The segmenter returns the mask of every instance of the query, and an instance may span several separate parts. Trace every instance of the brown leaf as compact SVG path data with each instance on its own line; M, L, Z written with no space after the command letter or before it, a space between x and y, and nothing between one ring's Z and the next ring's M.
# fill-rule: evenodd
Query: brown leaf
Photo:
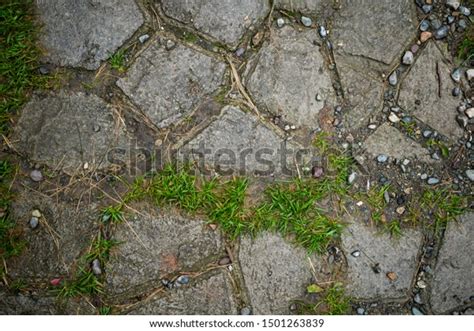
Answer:
M386 274L387 278L388 278L392 281L395 281L397 278L397 276L395 272L389 272Z

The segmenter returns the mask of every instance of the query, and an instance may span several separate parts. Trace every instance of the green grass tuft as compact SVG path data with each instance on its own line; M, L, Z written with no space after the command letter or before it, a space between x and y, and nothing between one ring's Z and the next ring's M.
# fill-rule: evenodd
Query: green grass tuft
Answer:
M109 63L111 68L120 72L125 72L126 68L125 63L126 59L125 52L124 50L119 50L109 58Z
M339 283L336 283L328 289L327 294L324 301L328 307L328 315L342 315L348 313L349 307L350 298L345 295L343 286Z

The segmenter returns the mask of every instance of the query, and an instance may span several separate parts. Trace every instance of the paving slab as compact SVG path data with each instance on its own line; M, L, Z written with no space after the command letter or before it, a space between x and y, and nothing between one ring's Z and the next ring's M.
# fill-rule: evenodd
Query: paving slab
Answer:
M290 307L294 300L302 299L306 292L306 288L312 281L312 271L309 259L316 266L321 264L319 256L308 256L307 252L302 248L289 243L280 236L272 233L264 233L255 238L246 236L241 239L239 254L239 259L245 284L252 308L253 314L271 314L275 315L290 314Z
M474 252L474 212L469 212L459 217L458 222L449 222L442 244L434 271L434 277L431 288L431 306L434 313L439 314L447 313L451 310L468 303L472 303L474 299L474 258L472 253Z
M87 249L98 232L97 217L100 209L94 204L89 205L82 203L79 208L76 203L66 203L33 191L23 189L16 192L12 205L12 215L22 229L23 233L23 238L26 242L27 246L20 256L10 259L8 265L8 273L11 278L19 280L49 283L50 279L68 275L76 261ZM34 210L39 210L41 214L38 227L33 230L29 224Z
M452 91L455 85L450 76L451 71L446 59L438 48L434 42L429 42L418 58L405 79L401 82L399 98L398 100L401 107L408 111L445 136L453 140L462 136L463 132L456 121L457 110L461 97L452 97Z
M91 70L97 69L103 61L110 57L143 24L144 18L135 1L109 0L93 0L87 1L65 0L58 0L54 1L36 1L40 21L43 23L40 40L47 52L46 61L62 66L80 67Z
M166 15L183 23L191 25L198 30L232 47L236 47L246 30L262 22L268 14L270 10L269 1L263 0L240 0L237 6L233 0L162 0L162 8Z
M31 161L43 163L52 168L59 169L69 173L82 170L85 164L89 164L89 169L104 169L118 161L118 154L115 162L110 156L114 149L128 149L128 139L125 129L113 117L114 108L102 99L92 94L63 92L33 97L22 110L21 115L15 128L12 140L16 150L28 156Z
M33 296L25 294L12 295L11 293L0 291L0 315L53 315L58 313L56 305L56 298L43 296Z
M178 43L174 47L168 48L157 41L144 51L132 66L124 77L118 80L117 84L124 92L151 120L157 126L161 128L170 125L195 108L207 97L218 90L222 83L226 66L223 62L205 54Z
M384 123L371 135L363 142L363 147L367 155L373 159L382 154L386 155L393 159L397 159L401 160L406 159L416 159L426 163L431 163L435 161L430 156L429 151L416 142L406 136L396 128L387 123Z
M273 3L275 8L288 10L294 12L309 13L313 14L321 11L325 5L330 4L330 1L324 0L274 0Z
M348 269L346 291L351 297L361 300L394 299L401 299L408 298L413 280L416 274L418 263L417 258L423 241L423 237L420 231L412 230L405 230L400 238L396 239L391 238L390 235L377 233L376 229L370 227L356 220L352 220L342 234L342 248L347 259ZM386 276L390 272L395 273L396 279L392 281ZM376 263L381 268L379 273L374 272L373 268ZM359 251L360 255L356 257L352 255L353 251Z
M289 25L285 27L271 31L271 38L265 42L259 52L249 61L244 78L244 82L257 105L266 109L275 115L281 116L283 120L299 126L305 126L315 129L319 127L318 116L321 109L325 106L332 107L335 103L335 93L332 85L332 81L319 46L316 43L318 37L314 30L306 30L299 32ZM321 101L315 100L318 93Z
M213 231L201 220L185 218L176 214L157 214L152 206L138 209L141 213L129 218L128 222L118 227L113 237L122 244L118 246L106 267L106 287L108 296L119 298L129 295L135 296L146 289L161 286L160 279L182 270L188 271L200 263L207 263L223 251L222 240L219 232Z
M180 149L180 155L185 159L200 159L205 152L204 162L212 167L222 174L243 174L260 176L281 175L291 175L294 167L294 156L299 148L294 144L288 143L260 121L255 115L247 113L234 106L227 106L222 109L221 116L212 123L204 130ZM281 153L286 148L286 155Z
M402 0L398 1L386 0L381 0L374 4L367 2L361 2L350 0L341 0L339 3L340 8L335 17L332 32L332 38L335 52L342 53L369 58L387 64L392 64L396 59L402 55L402 51L408 46L410 41L415 38L417 29L418 21L416 17L416 11L415 2L411 0Z
M233 294L232 282L228 273L224 271L220 271L206 279L201 279L194 281L183 287L169 291L162 297L145 303L134 310L129 314L138 315L237 315L237 304Z

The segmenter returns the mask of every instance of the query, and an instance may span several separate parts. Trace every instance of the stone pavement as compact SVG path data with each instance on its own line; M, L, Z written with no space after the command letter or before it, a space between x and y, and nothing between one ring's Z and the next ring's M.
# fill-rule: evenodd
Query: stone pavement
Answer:
M154 168L154 152L172 151L171 156L197 159L202 146L208 156L201 166L215 174L248 176L262 185L269 181L287 180L323 157L310 144L320 131L330 134L338 148L355 158L353 189L363 191L374 185L388 183L408 197L425 188L436 190L443 184L452 184L455 191L471 196L474 178L472 136L474 110L473 73L450 54L453 41L470 21L466 9L445 6L445 1L384 0L363 4L348 0L244 0L128 1L110 0L74 1L36 1L38 19L43 25L40 41L45 50L44 66L67 77L60 89L49 92L37 91L18 114L8 151L20 160L20 174L15 183L14 217L21 226L27 246L23 254L6 262L10 283L23 284L18 291L0 285L0 314L95 314L99 305L95 296L60 300L49 290L52 280L72 275L100 229L100 209L119 199L121 183L114 175L130 178ZM399 239L377 229L364 201L349 201L343 212L346 227L340 239L320 254L311 254L280 235L268 232L232 240L205 219L139 202L129 208L126 221L115 226L106 234L118 242L102 271L105 282L100 304L122 314L298 314L300 301L321 302L322 295L307 292L308 285L341 283L351 300L350 314L472 314L474 307L473 212L467 212L437 237L432 228L405 227ZM384 195L387 206L386 215L401 217L407 207L400 194ZM118 50L126 55L119 71L112 68L107 62ZM304 158L297 151L312 152ZM32 227L31 217L40 221Z

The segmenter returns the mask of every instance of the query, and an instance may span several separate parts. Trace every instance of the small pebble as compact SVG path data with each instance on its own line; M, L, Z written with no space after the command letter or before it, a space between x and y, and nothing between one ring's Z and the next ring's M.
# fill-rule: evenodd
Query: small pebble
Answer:
M400 206L402 207L398 207L396 210L397 214L401 215L404 214L404 213L406 209L404 206Z
M470 9L464 6L460 6L458 9L461 14L465 16L470 16L471 12Z
M424 5L423 4L422 9L425 14L429 14L432 10L433 6L431 5Z
M446 20L448 24L452 24L455 20L455 17L450 15L449 15Z
M412 310L412 315L424 315L418 308L414 307L412 307L411 312Z
M443 26L436 30L435 30L434 34L434 38L438 40L442 39L446 37L447 37L449 31L449 27L445 25L443 25Z
M241 309L240 314L243 315L251 315L251 309L249 307L245 307Z
M470 180L471 181L473 181L474 183L474 169L467 169L465 173L466 175Z
M143 34L145 35L142 35L138 38L140 42L141 43L143 44L144 43L150 38L148 34Z
M383 194L385 202L388 204L390 201L390 195L388 191L384 191L384 194Z
M285 24L285 20L284 19L280 17L280 18L277 19L276 23L278 28L282 28Z
M447 6L453 9L453 10L457 10L460 5L460 1L456 0L447 0L446 2L446 6Z
M316 178L321 178L319 177L323 176L324 171L322 167L314 166L312 169L312 177L318 179Z
M451 78L456 82L460 82L461 78L461 70L458 68L457 68L453 70L451 74Z
M458 124L463 128L465 128L466 127L468 123L468 119L467 117L462 115L458 115L456 118Z
M380 263L375 263L377 264L372 265L372 269L374 273L379 274L381 272L381 268L379 264Z
M235 51L235 55L238 57L239 57L243 56L245 52L245 48L241 47L239 48Z
M356 172L352 172L349 176L348 179L348 183L351 184L354 182L357 176L357 173Z
M231 261L229 257L225 257L221 259L220 259L218 263L218 264L222 266L222 265L226 265L231 264Z
M30 228L33 229L37 228L38 224L39 226L39 221L38 217L33 217L35 216L31 217L30 221L29 222Z
M416 44L412 45L410 48L411 52L415 54L416 53L418 52L419 48L420 47Z
M439 183L440 181L439 179L434 177L430 177L427 182L429 186L430 185L435 185Z
M41 218L42 216L41 212L37 209L34 209L31 214L34 217Z
M365 313L365 309L361 307L358 307L356 311L358 315L364 315Z
M381 163L385 163L388 159L388 156L384 154L381 154L377 156L377 162Z
M44 66L40 66L39 69L39 73L42 75L48 75L50 72L48 68L49 67Z
M398 278L395 272L389 272L386 274L387 278L388 278L392 281L394 281Z
M423 133L422 132L424 138L428 138L432 135L432 131L428 130L424 130Z
M322 96L318 93L316 96L316 100L318 101L322 101Z
M354 251L350 254L354 257L359 257L361 254L359 250L356 250Z
M394 113L390 113L389 117L388 118L390 122L394 123L398 123L400 120L400 118Z
M410 51L406 51L402 59L402 63L406 65L410 65L413 64L414 60L414 56L412 52Z
M440 157L439 156L435 151L431 156L432 159L436 160L440 160Z
M304 26L309 27L312 25L312 21L311 18L304 16L301 17L301 22Z
M402 164L406 166L410 163L410 160L408 159L404 159Z
M167 49L165 50L170 50L177 44L172 40L168 39L166 42L165 48Z
M453 87L452 94L452 95L456 97L460 95L461 93L461 89L459 87L455 87L454 89Z
M463 19L459 20L458 25L458 26L461 30L461 31L467 28L467 24L466 20Z
M468 81L469 79L469 81L474 78L474 69L468 69L466 72L466 77Z
M397 85L398 80L397 73L395 70L389 77L388 80L390 85L394 86Z
M101 266L100 265L100 261L98 259L94 259L92 262L92 271L95 275L99 275L102 274Z
M43 180L43 176L41 171L35 169L30 172L30 178L35 182L39 182Z
M466 116L470 119L474 117L474 107L470 107L472 108L468 108L465 112Z
M423 43L430 39L432 37L432 33L428 31L425 31L420 34L420 41Z
M368 129L373 130L374 130L378 127L377 126L376 124L370 124L369 126L368 124Z
M420 30L423 31L423 32L428 30L430 26L430 25L429 21L425 20L422 20L420 23Z
M419 177L423 180L427 179L428 177L429 176L425 173L423 174Z
M325 38L326 37L328 33L324 26L320 26L319 31L319 35L323 38Z
M423 304L423 302L421 298L421 296L418 292L414 297L414 302L418 304Z
M179 276L176 280L176 282L180 284L185 285L189 283L189 277L185 275L183 275Z

